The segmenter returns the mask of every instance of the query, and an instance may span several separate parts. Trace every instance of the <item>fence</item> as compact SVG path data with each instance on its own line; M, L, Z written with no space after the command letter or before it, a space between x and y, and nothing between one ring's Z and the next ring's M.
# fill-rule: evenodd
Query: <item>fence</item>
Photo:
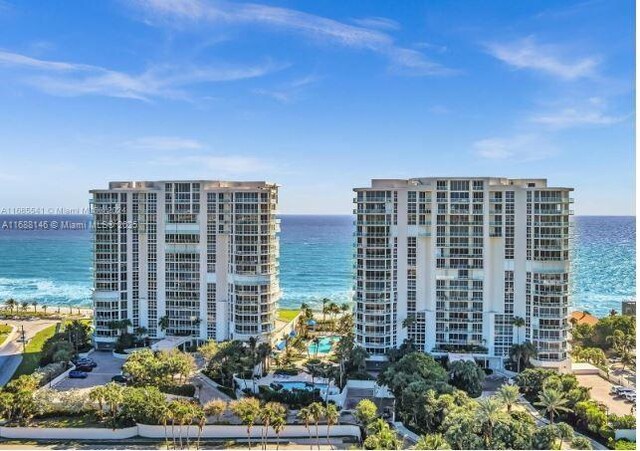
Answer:
M635 387L635 380L631 381L624 377L620 376L616 376L609 374L603 370L599 369L598 374L603 378L607 380L616 385L628 387Z

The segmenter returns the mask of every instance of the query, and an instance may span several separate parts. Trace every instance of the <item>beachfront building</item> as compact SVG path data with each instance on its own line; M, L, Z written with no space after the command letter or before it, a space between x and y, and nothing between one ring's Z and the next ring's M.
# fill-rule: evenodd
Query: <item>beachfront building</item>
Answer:
M435 355L471 354L478 361L492 368L502 368L512 344L530 341L537 347L538 355L533 364L565 370L569 363L567 347L570 269L571 205L570 188L548 187L546 179L512 179L493 177L463 178L443 178L388 179L373 180L370 187L356 188L355 275L354 298L357 342L371 354L373 360L383 360L385 352L402 344L405 339L411 339L418 348ZM514 318L524 318L524 326L514 326Z
M118 334L117 321L130 320L129 332L144 328L151 339L176 336L221 340L234 339L247 340L250 336L265 340L274 332L277 302L280 296L278 270L279 246L278 242L279 222L276 218L278 188L275 184L263 182L182 181L111 182L108 189L92 189L94 288L93 297L96 346L100 348L113 347Z

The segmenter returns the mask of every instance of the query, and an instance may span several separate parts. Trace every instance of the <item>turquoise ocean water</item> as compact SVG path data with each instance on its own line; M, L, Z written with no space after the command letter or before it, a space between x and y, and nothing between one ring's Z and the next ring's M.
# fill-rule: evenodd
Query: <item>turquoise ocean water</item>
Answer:
M90 305L91 275L91 243L89 230L39 230L17 231L2 227L3 222L20 219L86 222L86 217L18 217L0 216L0 300L12 297L19 300L36 299L42 305ZM352 216L287 216L282 216L281 251L281 285L283 292L281 307L294 307L304 302L313 304L326 297L338 302L349 301L352 289L351 276L353 270L352 251ZM635 296L635 217L597 217L575 217L576 224L573 304L576 309L584 309L600 316L607 314L612 308L620 311L620 301Z

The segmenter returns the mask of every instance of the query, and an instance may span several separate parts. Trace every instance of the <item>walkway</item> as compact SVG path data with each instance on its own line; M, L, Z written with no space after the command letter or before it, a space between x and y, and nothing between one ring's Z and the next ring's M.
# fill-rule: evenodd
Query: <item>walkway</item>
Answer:
M192 382L194 382L200 386L199 395L200 404L204 405L208 402L214 399L221 399L228 402L233 400L229 396L219 390L215 384L208 377L204 376L197 372L192 378Z

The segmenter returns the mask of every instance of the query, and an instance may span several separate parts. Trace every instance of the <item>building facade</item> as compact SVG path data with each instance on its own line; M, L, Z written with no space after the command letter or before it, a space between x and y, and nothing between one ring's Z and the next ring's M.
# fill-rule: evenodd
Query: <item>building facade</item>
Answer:
M386 351L402 344L405 339L411 339L417 347L432 354L471 353L479 361L493 368L501 368L513 343L532 342L539 353L533 364L565 370L569 363L567 338L570 297L570 240L572 232L570 188L548 187L545 179L482 178L419 178L404 180L373 180L370 187L356 189L355 275L354 298L357 342L371 354L373 360L382 359ZM521 318L525 324L516 327L513 318Z
M634 299L630 299L628 300L622 301L622 307L621 311L623 315L635 316L636 314L636 302L635 297Z
M94 288L93 297L96 346L100 348L112 348L118 336L117 321L130 320L130 332L143 328L152 340L169 336L182 336L217 340L258 338L265 341L273 333L279 296L279 222L276 218L278 188L275 184L262 182L188 181L145 181L141 182L111 182L108 189L92 189Z

